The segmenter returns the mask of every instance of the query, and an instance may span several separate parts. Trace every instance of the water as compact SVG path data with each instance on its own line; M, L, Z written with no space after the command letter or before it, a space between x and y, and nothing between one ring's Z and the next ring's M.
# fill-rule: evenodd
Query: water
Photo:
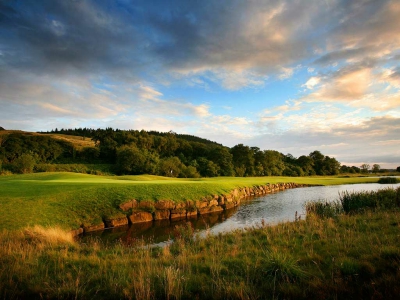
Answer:
M137 239L143 239L149 244L156 246L163 246L173 238L175 227L190 221L193 226L201 235L222 233L257 226L263 222L272 225L280 222L289 221L294 221L297 212L297 217L304 218L304 204L309 201L322 200L331 201L338 200L340 192L349 191L369 191L393 187L399 187L400 184L357 184L353 185L323 186L290 189L250 199L242 202L240 206L222 213L202 215L188 220L175 221L171 222L167 220L114 228L88 234L83 238L96 236L105 241L112 241L119 240L126 243L133 242Z

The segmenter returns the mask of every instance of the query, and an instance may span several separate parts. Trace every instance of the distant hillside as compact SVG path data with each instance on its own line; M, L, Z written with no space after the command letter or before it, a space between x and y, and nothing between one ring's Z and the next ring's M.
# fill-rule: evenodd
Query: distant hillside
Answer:
M151 135L164 136L165 136L169 134L174 134L177 138L192 142L196 142L205 144L212 145L223 146L223 145L213 141L211 141L207 139L191 135L185 134L179 134L171 131L169 132L164 132L151 131L147 132Z
M147 174L174 177L184 177L188 178L197 177L235 176L239 177L262 176L282 176L336 175L340 171L350 173L357 173L361 170L356 167L341 166L335 158L323 155L320 151L315 150L308 155L303 155L297 158L289 154L286 155L274 150L265 150L240 144L230 148L209 140L188 134L179 134L172 131L166 132L135 130L77 128L73 129L55 129L49 132L41 132L37 133L14 130L0 130L0 160L3 168L13 172L20 173L59 170L61 164L69 164L68 170L86 170L74 165L81 164L111 165L114 173L121 174Z
M185 140L191 142L195 142L210 145L223 146L223 145L213 141L203 138L191 135L185 134L179 134L172 131L166 132L150 131L140 130L142 131L136 130L122 130L116 129L112 131L118 132L135 133L141 133L145 132L149 135L160 136L164 137L173 134L176 138ZM57 134L78 136L91 138L95 137L97 131L102 130L102 129L83 128L65 129L55 129L48 132L40 132L46 134Z
M86 138L81 136L75 135L60 134L46 133L42 133L32 132L17 130L0 130L0 137L3 136L3 137L12 134L19 134L23 136L45 136L64 141L71 143L76 149L81 149L85 147L94 147L95 143L90 139L92 138Z

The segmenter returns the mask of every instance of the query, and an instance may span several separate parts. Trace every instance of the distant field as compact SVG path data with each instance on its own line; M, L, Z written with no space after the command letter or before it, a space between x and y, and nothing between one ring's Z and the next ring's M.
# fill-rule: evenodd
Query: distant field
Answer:
M1 216L0 229L14 230L34 225L51 226L59 226L65 229L77 228L82 224L98 224L102 218L121 216L121 212L118 208L119 204L131 199L156 201L166 199L170 199L175 201L196 200L209 195L226 193L237 187L259 185L268 183L289 182L317 185L328 185L377 182L377 178L358 177L348 178L326 177L255 177L249 178L225 177L194 179L181 179L147 175L137 176L100 176L72 173L36 173L32 174L4 176L0 177L0 212Z

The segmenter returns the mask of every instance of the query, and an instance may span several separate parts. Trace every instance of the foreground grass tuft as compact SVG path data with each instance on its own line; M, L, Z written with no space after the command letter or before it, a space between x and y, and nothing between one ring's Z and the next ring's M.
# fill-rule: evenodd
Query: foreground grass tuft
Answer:
M38 243L54 245L65 244L74 244L74 238L71 232L67 232L58 227L50 228L45 228L41 226L36 225L36 226L30 228L26 228L23 232L27 240L31 242Z

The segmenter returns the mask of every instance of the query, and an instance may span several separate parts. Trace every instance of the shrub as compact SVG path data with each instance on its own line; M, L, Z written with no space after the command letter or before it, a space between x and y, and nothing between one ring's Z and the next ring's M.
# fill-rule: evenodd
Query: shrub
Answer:
M197 170L196 167L192 166L187 166L189 167L184 168L186 167L183 168L180 174L180 177L187 178L199 178L200 176L200 175Z
M398 178L394 177L381 177L380 179L379 177L378 183L383 184L395 184L400 182Z
M32 173L36 162L35 158L30 154L23 154L16 159L15 159L12 165L13 168L16 173Z

